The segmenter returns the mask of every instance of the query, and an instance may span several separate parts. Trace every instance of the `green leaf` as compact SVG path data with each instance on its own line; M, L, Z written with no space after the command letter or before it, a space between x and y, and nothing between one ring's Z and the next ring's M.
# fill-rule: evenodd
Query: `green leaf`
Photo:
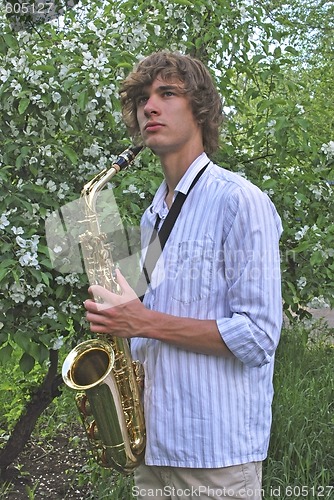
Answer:
M16 266L16 261L12 259L5 259L1 262L0 271L0 283L3 279L11 269L15 266Z
M312 255L310 259L310 264L313 266L319 265L323 263L324 258L321 251L315 251Z
M261 60L264 59L264 55L262 54L257 54L252 57L252 61L253 63L257 63Z
M9 360L13 351L13 348L9 344L7 345L1 349L0 350L0 362L2 365L6 364Z
M7 43L6 45L2 36L0 36L0 53L2 54L6 54L7 50Z
M279 58L281 55L281 49L280 47L276 47L274 50L274 56L275 58Z
M287 46L286 48L285 46L285 50L290 53L297 56L298 54L299 56L299 51L295 49L295 48L291 46Z
M35 360L41 364L46 360L48 359L49 355L49 350L44 346L46 345L34 342L31 342L31 345L29 351L29 355L33 357Z
M30 339L27 333L21 331L17 331L14 337L15 342L21 347L21 349L25 351L25 352L29 352L30 346Z
M81 92L78 98L78 104L81 110L84 111L86 107L88 100L88 93L85 89L85 91Z
M0 344L4 344L6 342L8 338L8 334L4 332L0 332Z
M18 47L18 43L16 38L10 34L8 33L6 33L2 35L5 42L8 47L12 49L16 49Z
M117 68L131 69L133 68L133 64L129 63L125 61L122 61L117 64Z
M192 6L192 2L191 2L188 0L174 0L173 3L176 4L188 6Z
M78 162L78 157L76 153L71 147L64 145L62 148L62 150L67 157L68 157L72 164L76 165Z
M60 286L56 288L56 293L55 291L56 299L63 298L65 297L65 292L64 287Z
M268 179L263 182L262 187L264 189L271 189L276 187L277 185L277 181L278 180L270 178L272 179Z
M42 271L40 275L41 277L43 282L48 286L50 285L50 281L49 274L43 272Z
M18 108L19 114L22 115L26 110L30 103L30 99L26 97L21 99Z
M34 177L38 175L39 171L39 169L36 165L32 164L30 164L29 167L30 172L34 175Z
M56 70L56 68L55 67L51 65L46 65L46 64L44 65L36 65L34 69L54 74Z
M35 362L34 358L25 352L20 359L19 364L21 370L25 373L29 373L33 368L35 364Z
M53 266L50 260L51 259L44 259L40 261L40 264L49 269L53 269Z
M299 253L304 252L308 250L310 246L310 244L308 240L304 240L294 248L294 252L297 253Z

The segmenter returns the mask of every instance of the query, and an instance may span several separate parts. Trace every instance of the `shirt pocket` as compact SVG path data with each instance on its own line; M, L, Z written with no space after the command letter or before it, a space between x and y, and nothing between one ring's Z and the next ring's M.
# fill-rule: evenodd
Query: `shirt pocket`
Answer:
M172 288L172 299L187 304L203 299L209 296L212 290L214 259L214 241L208 237L202 240L189 240L178 244L177 249L177 268L174 277L174 282Z

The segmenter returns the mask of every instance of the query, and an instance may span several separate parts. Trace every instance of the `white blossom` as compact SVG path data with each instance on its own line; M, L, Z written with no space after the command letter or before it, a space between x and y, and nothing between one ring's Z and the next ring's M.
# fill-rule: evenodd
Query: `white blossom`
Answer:
M88 148L84 148L83 153L86 156L91 156L95 158L95 157L99 156L100 152L102 148L95 142Z
M33 254L29 251L20 257L19 262L21 265L22 266L34 267L38 268L39 266L38 261L38 257L36 253Z
M300 290L304 288L306 286L307 282L306 278L304 277L300 277L297 281L297 286Z
M31 250L35 252L36 252L38 247L40 236L38 235L33 235L30 241L31 246Z
M58 318L57 312L53 306L49 306L47 310L47 312L43 313L41 317L43 318L41 319L47 318L57 320Z
M69 273L71 274L67 274L64 276L57 276L55 279L56 283L60 285L66 285L68 284L73 285L80 282L80 278L78 274L74 273Z
M84 59L81 68L82 69L84 70L89 69L92 67L94 67L94 58L91 52L83 52L83 54L82 54Z
M128 188L128 189L123 190L123 193L137 193L138 191L137 187L133 184L130 184Z
M274 119L267 123L266 134L269 135L274 135L275 130L276 120Z
M10 286L9 291L10 298L16 303L20 303L25 301L25 295L23 286L18 283L14 283L14 284Z
M40 237L38 235L34 235L29 239L25 239L20 236L16 236L16 242L20 249L16 252L16 256L19 257L19 262L22 267L34 267L38 270L40 267L38 261L37 249L38 247Z
M38 104L41 99L41 95L39 94L35 94L37 95L32 95L30 98L32 103L34 104Z
M53 92L52 94L52 98L53 102L58 103L61 101L61 94L58 92Z
M67 183L65 182L60 184L59 189L57 195L59 199L64 199L65 197L66 192L70 189Z
M305 225L301 230L297 231L297 233L295 235L295 239L298 240L302 239L305 235L309 228L309 226Z
M315 297L308 303L308 307L316 309L321 308L330 308L330 304L327 302L323 296L318 296L320 297Z
M34 298L42 294L44 290L46 287L46 285L41 283L38 283L35 288L32 288L29 284L28 287L29 295Z
M14 79L13 81L12 79L11 85L10 85L13 90L12 93L12 95L17 96L22 90L22 85Z
M12 226L11 231L12 229L12 232L16 235L24 234L24 231L22 227L20 226L21 227Z
M17 236L16 239L16 241L19 246L19 247L24 249L27 248L28 245L27 240L26 240L19 236Z
M334 141L329 141L329 143L327 144L322 144L321 150L326 156L328 160L334 158Z
M63 313L68 314L75 314L78 310L80 306L69 301L65 301L60 303L60 308Z
M58 338L54 340L53 345L52 344L51 349L55 350L59 350L64 344L63 336L59 336Z
M46 187L49 191L50 192L55 192L57 189L57 187L54 181L51 180L47 182Z
M145 194L144 192L140 192L137 187L133 184L130 184L128 188L128 189L123 190L123 193L128 194L126 193L134 194L138 194L141 199L145 199Z
M10 223L7 217L8 213L3 213L0 218L0 229L3 229L10 224Z
M317 200L321 200L322 196L323 187L319 184L320 185L314 185L310 186L310 188L312 192Z
M37 300L34 301L30 299L27 301L27 305L34 307L41 308L42 306L42 305L41 301Z
M0 79L2 82L6 82L9 78L11 74L10 70L6 70L5 68L0 68Z
M40 146L39 149L41 154L47 156L47 157L51 157L52 156L51 145L47 145L45 146Z

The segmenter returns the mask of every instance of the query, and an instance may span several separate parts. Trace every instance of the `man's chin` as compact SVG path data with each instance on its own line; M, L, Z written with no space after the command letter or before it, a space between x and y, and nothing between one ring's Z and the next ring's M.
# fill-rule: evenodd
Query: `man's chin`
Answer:
M151 149L154 154L159 155L168 152L170 146L162 144L161 141L156 140L155 141L153 137L149 138L145 141L145 146L150 149Z

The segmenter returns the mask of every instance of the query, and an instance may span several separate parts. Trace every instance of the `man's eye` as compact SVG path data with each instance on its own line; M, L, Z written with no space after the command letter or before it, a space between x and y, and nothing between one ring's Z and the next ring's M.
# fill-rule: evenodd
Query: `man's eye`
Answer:
M147 96L139 96L136 101L137 106L143 105L147 102L148 98Z
M166 91L162 94L167 97L173 96L176 94L172 91Z

